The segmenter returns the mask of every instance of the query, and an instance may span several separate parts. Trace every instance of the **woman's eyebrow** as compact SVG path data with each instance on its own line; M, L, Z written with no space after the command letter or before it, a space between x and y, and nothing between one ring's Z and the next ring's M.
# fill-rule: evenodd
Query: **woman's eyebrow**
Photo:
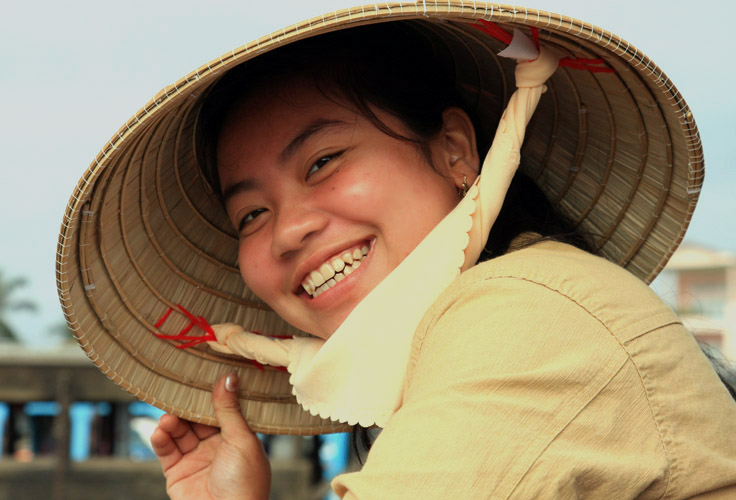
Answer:
M228 187L224 190L223 195L223 203L226 207L229 201L229 200L235 196L244 192L256 189L258 184L257 181L251 179L247 179L236 183Z
M288 161L305 142L314 135L325 133L333 130L333 129L350 125L349 123L341 120L318 119L309 123L299 131L296 135L282 151L278 159L282 164ZM223 202L226 207L231 198L244 192L257 189L259 186L257 181L252 179L245 179L226 188L223 193Z
M303 127L282 151L279 158L280 162L285 163L308 139L316 134L320 134L337 127L342 127L348 125L346 121L324 119L320 118L309 123Z

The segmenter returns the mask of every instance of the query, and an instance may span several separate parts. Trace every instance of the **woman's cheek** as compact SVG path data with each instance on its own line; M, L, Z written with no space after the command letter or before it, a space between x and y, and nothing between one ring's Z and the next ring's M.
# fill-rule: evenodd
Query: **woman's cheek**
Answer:
M348 213L355 211L365 214L367 211L371 211L373 207L385 202L389 192L385 187L376 172L351 172L345 171L339 180L332 195L337 203L341 203L340 207Z
M359 210L371 196L370 175L366 174L359 174L346 170L336 177L335 181L331 183L328 192L324 193L327 201L332 205L334 210L340 213L350 214L353 210Z
M267 251L268 247L261 242L255 241L241 242L239 248L239 253L238 257L240 272L246 286L263 300L268 302L268 298L269 294L266 286L270 280L273 283L274 279L268 280L267 263L268 256Z

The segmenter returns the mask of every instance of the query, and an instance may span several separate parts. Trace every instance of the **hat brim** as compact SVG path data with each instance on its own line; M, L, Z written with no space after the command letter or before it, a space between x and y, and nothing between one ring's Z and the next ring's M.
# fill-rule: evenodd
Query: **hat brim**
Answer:
M141 400L192 421L216 425L210 393L217 378L234 370L240 372L240 399L244 415L254 431L278 434L314 434L346 430L348 426L310 415L294 401L287 373L217 353L203 345L188 349L176 348L181 341L159 339L151 333L172 334L187 326L189 320L175 313L164 325L155 326L166 310L180 304L213 322L236 322L253 331L302 336L245 287L237 266L237 238L215 196L197 167L193 134L202 97L226 70L285 44L322 33L366 24L399 21L410 23L434 45L455 58L460 92L474 105L483 125L492 129L513 89L514 64L495 55L505 46L471 25L478 19L489 20L507 29L537 27L541 42L562 56L602 60L614 73L598 73L561 67L552 78L529 128L522 152L522 168L564 212L592 236L601 254L648 282L656 276L682 240L701 189L704 167L700 139L690 111L674 85L650 59L627 42L591 24L547 12L488 4L451 1L440 4L388 4L342 10L291 26L221 56L160 91L113 136L78 182L64 215L57 254L57 279L60 299L68 324L89 357L110 379Z

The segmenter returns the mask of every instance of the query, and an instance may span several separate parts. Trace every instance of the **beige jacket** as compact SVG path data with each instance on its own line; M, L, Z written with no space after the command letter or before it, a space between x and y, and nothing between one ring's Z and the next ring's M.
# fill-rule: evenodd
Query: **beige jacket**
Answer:
M341 475L333 481L334 490L345 499L364 499L606 498L736 498L736 406L688 331L646 285L618 266L561 243L544 242L473 267L452 284L427 313L415 333L402 406L379 436L361 472Z

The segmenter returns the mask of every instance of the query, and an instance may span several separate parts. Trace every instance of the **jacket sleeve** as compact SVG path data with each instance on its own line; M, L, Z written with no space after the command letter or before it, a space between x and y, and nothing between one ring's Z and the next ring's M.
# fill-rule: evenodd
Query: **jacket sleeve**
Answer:
M438 313L416 333L403 404L379 436L362 471L340 476L332 483L337 494L346 499L557 498L629 498L661 495L660 482L668 467L642 384L625 350L602 322L578 303L546 285L519 278L490 278L469 284L442 303Z

